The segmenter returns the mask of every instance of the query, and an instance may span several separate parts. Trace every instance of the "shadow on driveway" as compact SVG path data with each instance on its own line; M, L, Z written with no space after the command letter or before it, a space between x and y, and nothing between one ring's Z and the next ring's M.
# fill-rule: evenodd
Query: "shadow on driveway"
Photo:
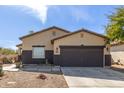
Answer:
M58 66L42 65L29 65L25 66L19 69L22 71L29 72L39 72L42 73L40 72L45 73L54 74L58 74L62 75L64 73L61 72L61 68Z
M67 76L79 77L90 78L101 79L110 80L123 81L124 84L124 73L121 73L108 68L103 68L89 67L62 67L62 71L66 77Z

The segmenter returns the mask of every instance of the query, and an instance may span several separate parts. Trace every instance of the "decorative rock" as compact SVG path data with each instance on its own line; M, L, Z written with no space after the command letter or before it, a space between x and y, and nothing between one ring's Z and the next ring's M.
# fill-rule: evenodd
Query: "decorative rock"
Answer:
M47 75L41 74L36 78L44 80L48 78L45 76Z

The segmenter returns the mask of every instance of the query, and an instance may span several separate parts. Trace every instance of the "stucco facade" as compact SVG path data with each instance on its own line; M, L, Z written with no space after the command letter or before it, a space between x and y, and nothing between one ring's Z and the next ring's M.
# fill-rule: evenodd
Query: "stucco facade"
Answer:
M74 46L78 46L82 45L87 46L106 46L106 39L92 34L85 32L82 31L82 32L77 33L63 38L55 40L54 43L54 53L55 55L59 55L60 54L60 50L59 46L71 46L69 45ZM58 51L56 54L56 50L58 47Z
M40 33L36 34L32 36L27 37L23 39L22 40L23 46L22 44L22 49L25 50L32 50L32 46L37 45L45 46L45 50L53 50L53 45L51 44L51 40L58 37L69 33L56 29L48 29L50 30ZM55 35L52 34L55 33Z
M105 62L110 61L108 60L106 61L106 57L108 59L110 59L110 55L109 46L106 45L106 43L108 39L104 36L88 30L79 30L74 32L70 32L66 30L64 30L60 28L55 27L51 27L51 28L46 29L39 32L38 32L24 36L20 38L22 42L22 45L17 47L22 49L22 62L26 64L34 64L46 62L47 59L48 63L60 65L59 62L63 63L61 59L62 59L61 49L60 47L63 46L70 46L71 51L72 53L73 51L73 47L75 47L74 50L75 50L75 54L74 52L72 56L71 55L71 53L69 55L71 58L73 55L75 58L74 60L77 60L78 66L104 66L105 64ZM38 46L43 47L44 47L45 51L45 58L41 59L42 58L37 59L32 58L33 48ZM89 61L85 59L85 63L87 64L83 65L83 64L81 60L79 62L78 59L79 59L85 56L86 56L87 59L91 58L94 60L94 63ZM78 58L77 59L74 55L75 55L76 52L77 54L80 48L80 51L83 51L79 53L83 56ZM62 50L63 52L63 53L67 53L69 52L64 52L66 50L66 48ZM71 63L74 65L71 66L75 66L74 63L76 62ZM100 57L98 58L97 59L97 54ZM89 55L89 58L88 57ZM100 62L97 62L98 61ZM81 62L81 65L80 64Z
M123 64L124 64L124 44L119 44L121 45L117 44L119 45L112 46L110 50L112 57L113 62L119 62Z

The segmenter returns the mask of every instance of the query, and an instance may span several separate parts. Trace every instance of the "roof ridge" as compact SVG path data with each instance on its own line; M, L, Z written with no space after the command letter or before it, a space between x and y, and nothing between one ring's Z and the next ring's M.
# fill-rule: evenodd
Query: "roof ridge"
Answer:
M86 32L87 32L98 35L103 37L108 38L108 37L102 34L98 33L94 31L89 30L84 28L83 28L79 30L82 30Z
M50 26L52 27L45 28L39 31L35 32L34 33L25 35L19 38L20 40L26 37L34 35L41 32L47 31L51 29L55 29L53 28L58 29L65 32L70 33L70 31L64 29L56 26Z
M109 39L107 37L101 34L97 33L93 31L88 30L83 28L82 28L78 30L65 35L55 38L52 40L51 41L53 44L54 40L55 40L63 38L67 36L69 36L76 33L84 31L82 32L85 32L90 33L104 38Z

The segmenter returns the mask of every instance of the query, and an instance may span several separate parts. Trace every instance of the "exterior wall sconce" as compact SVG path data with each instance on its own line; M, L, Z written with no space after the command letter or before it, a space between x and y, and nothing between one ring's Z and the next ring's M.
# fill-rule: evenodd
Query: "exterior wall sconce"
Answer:
M84 44L81 44L81 46L84 46Z
M56 53L60 52L57 50L59 50L57 46L56 51Z
M110 50L108 49L110 48L106 47L107 52Z
M106 48L107 52L111 51L109 50L110 46L109 43L108 45L107 43Z

